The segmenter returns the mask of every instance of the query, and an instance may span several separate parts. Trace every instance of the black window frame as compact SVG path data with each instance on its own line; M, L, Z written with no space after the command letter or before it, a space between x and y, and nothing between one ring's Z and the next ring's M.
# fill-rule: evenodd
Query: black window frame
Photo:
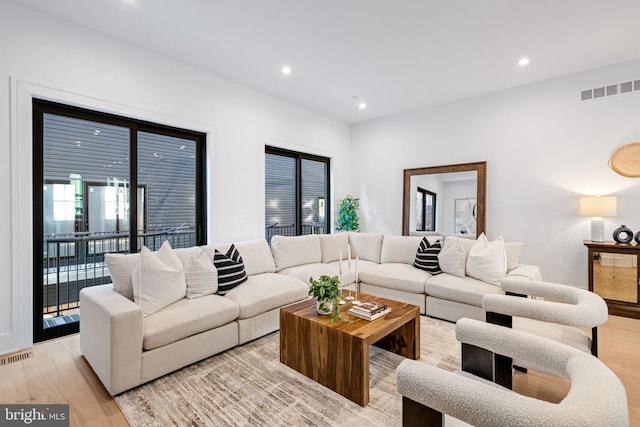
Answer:
M270 146L265 146L265 155L268 154L283 156L295 159L295 177L296 187L295 202L296 206L295 219L296 219L295 230L296 236L302 235L302 181L302 160L309 160L321 162L325 164L325 175L326 179L325 188L325 221L324 228L325 234L331 233L331 212L328 206L331 206L330 200L330 186L331 182L330 165L331 158L291 150Z
M422 194L422 229L418 229L416 226L416 231L435 231L436 225L436 208L437 194L418 186L417 188L417 192ZM427 195L431 197L433 201L433 205L431 219L432 229L426 229L426 200Z
M79 322L44 329L42 319L42 309L44 300L41 288L43 267L42 250L42 242L44 237L43 218L44 144L44 114L51 114L128 128L130 141L129 150L129 173L131 181L131 188L138 188L137 169L137 154L138 150L137 137L139 131L193 140L196 145L196 157L195 161L196 171L196 228L195 239L198 246L206 244L207 234L206 147L206 133L199 132L128 117L70 105L33 97L32 102L32 123L33 153L32 157L33 243L33 341L38 342L79 332ZM138 230L137 217L137 193L130 198L129 211L129 230ZM140 251L136 234L129 238L129 252L134 253Z

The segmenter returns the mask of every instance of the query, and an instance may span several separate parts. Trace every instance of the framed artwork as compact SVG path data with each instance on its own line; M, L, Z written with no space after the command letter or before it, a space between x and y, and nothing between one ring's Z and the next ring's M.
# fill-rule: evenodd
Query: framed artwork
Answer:
M476 235L477 211L477 198L465 198L463 199L455 199L454 233Z

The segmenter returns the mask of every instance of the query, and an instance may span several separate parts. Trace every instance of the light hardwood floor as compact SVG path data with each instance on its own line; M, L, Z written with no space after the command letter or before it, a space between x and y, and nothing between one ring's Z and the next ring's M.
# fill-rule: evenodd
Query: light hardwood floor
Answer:
M70 426L126 426L127 422L115 402L107 393L81 354L78 334L34 345L32 358L0 366L0 402L5 404L16 403L70 403ZM599 328L599 345L600 359L610 367L624 383L627 393L631 425L640 427L640 324L639 320L610 315L608 323ZM514 378L514 390L529 396L556 402L565 396L569 386L568 381L533 372L525 374L517 372Z

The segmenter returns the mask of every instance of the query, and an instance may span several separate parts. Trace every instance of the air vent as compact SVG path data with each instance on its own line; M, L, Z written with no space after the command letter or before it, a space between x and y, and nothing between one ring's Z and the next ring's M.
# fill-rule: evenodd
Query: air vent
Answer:
M632 81L628 81L596 88L580 91L580 97L581 101L585 101L600 98L606 97L638 91L640 91L640 80L636 80Z
M25 351L17 353L10 354L2 357L0 357L0 366L19 361L24 360L31 358L33 354L32 351L28 350L29 351Z

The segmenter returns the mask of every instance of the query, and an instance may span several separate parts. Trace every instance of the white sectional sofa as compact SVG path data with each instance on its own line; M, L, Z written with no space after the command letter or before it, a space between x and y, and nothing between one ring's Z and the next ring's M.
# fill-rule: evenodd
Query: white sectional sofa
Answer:
M502 294L499 284L491 284L469 277L458 277L445 273L434 275L412 266L422 237L349 232L329 235L311 235L294 237L274 236L270 248L264 239L234 243L244 261L247 280L223 295L212 294L193 299L183 298L145 317L141 307L133 301L132 276L140 260L140 254L112 255L108 261L113 284L86 288L80 292L80 339L82 352L109 392L114 395L202 359L270 333L279 328L279 308L307 298L310 278L322 275L337 276L342 268L343 286L353 288L356 275L356 256L360 286L358 291L419 305L422 314L452 321L467 317L483 320L482 296L487 293ZM226 251L230 243L174 250L185 270L190 259L204 252L213 260L214 250ZM541 280L538 267L516 265L512 255L512 267L508 274ZM434 242L439 236L430 236ZM347 263L351 253L350 269Z
M308 285L298 279L276 273L271 252L264 239L235 243L243 258L248 279L225 295L208 295L193 299L184 298L144 317L142 308L133 301L132 276L140 258L140 254L118 255L116 260L109 265L113 284L84 288L80 294L80 343L82 352L110 394L117 394L200 360L279 329L279 307L307 298ZM174 250L185 268L191 255L199 253L203 248L212 260L214 250L226 251L228 244Z
M485 321L482 298L486 293L503 294L498 282L491 284L468 276L460 277L445 273L434 275L413 266L418 248L423 236L404 236L349 232L329 235L314 235L295 237L273 236L272 249L278 273L297 277L308 282L308 277L316 277L321 274L338 275L338 253L346 254L350 244L352 261L351 275L347 276L343 260L343 282L350 283L354 280L354 258L358 256L359 282L359 291L370 294L413 304L419 306L422 314L454 322L464 317ZM505 243L507 255L511 265L506 275L524 277L534 280L541 280L540 269L536 266L519 264L519 253L522 245L517 243ZM447 238L462 240L467 254L475 241L447 235ZM440 235L432 235L427 238L433 242L440 239Z

